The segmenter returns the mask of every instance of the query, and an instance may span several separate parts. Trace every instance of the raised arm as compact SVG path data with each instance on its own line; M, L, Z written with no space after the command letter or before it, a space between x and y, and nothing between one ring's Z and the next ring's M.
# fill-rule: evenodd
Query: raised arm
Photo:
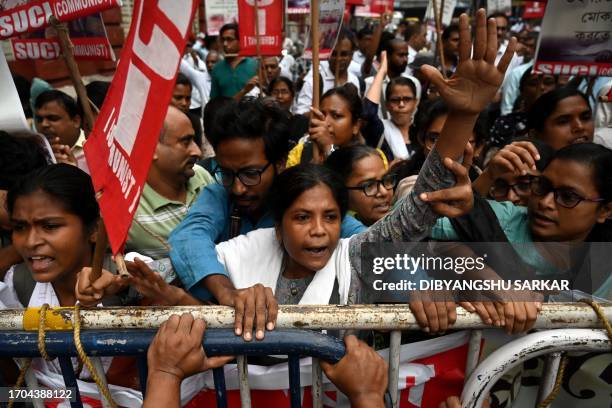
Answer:
M381 61L379 70L374 78L373 82L366 95L367 99L376 104L380 104L381 96L383 85L384 80L387 74L387 58L386 51L381 52Z

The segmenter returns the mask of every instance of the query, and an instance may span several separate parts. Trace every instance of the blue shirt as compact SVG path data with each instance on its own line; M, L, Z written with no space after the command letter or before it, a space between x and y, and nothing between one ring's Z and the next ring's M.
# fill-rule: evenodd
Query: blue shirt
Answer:
M223 265L218 261L215 248L216 244L228 240L233 206L224 187L218 184L211 184L204 188L184 219L172 233L168 239L171 247L170 256L174 269L184 285L192 294L200 299L206 300L211 298L211 294L198 283L203 279L211 275L218 274L227 275ZM274 227L274 222L271 213L267 213L254 223L246 217L241 217L240 234L245 234L256 229ZM365 226L352 217L346 216L342 223L341 237L346 238L365 230Z

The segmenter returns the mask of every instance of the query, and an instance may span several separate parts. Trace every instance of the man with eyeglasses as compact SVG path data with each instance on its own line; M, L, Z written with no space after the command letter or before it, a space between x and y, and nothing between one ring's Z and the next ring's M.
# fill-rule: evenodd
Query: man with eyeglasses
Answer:
M277 174L281 171L288 152L289 122L286 113L257 99L246 99L239 102L231 102L219 109L216 115L211 139L216 153L217 168L213 169L217 183L209 185L205 188L183 221L173 232L170 237L172 263L185 288L198 298L204 300L216 299L220 304L234 306L236 310L236 335L244 335L245 340L252 340L253 321L256 321L257 339L263 338L265 329L271 329L272 319L268 320L264 313L260 312L275 301L271 292L262 286L237 290L230 281L223 266L217 259L215 245L238 235L247 233L256 229L274 227L274 221L266 206L266 196ZM342 225L342 237L348 237L365 229L363 225L351 217L346 216Z

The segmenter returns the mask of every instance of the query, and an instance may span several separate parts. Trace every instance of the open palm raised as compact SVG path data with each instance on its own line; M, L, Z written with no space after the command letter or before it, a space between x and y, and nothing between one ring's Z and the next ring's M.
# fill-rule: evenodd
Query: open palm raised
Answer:
M477 11L476 20L475 40L472 53L472 44L468 17L465 13L460 16L459 62L456 70L452 77L445 80L440 71L429 65L422 67L422 71L435 86L451 110L473 114L477 114L484 110L493 98L503 81L506 70L514 54L516 39L512 38L496 68L495 63L498 45L495 19L486 20L485 10L481 9Z

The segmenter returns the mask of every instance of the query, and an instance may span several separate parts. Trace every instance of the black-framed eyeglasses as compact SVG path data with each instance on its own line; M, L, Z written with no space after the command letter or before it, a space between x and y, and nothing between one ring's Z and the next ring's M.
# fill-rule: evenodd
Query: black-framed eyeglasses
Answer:
M404 104L408 104L415 100L416 99L415 97L407 96L403 96L401 97L393 97L388 99L388 102L395 105L399 105L403 102Z
M250 168L242 169L237 172L218 166L214 169L215 178L218 183L226 187L231 187L233 184L236 177L238 177L241 183L246 186L257 186L261 181L261 176L272 163L268 162L264 167L260 169Z
M539 176L537 177L533 177L530 185L532 194L539 196L545 196L551 192L553 192L556 203L563 207L571 209L577 206L581 201L597 202L601 202L605 200L601 198L590 198L584 197L568 188L554 188L551 181L544 177Z
M353 190L361 190L366 196L371 197L376 196L379 190L380 186L384 187L387 190L391 190L396 188L398 180L396 174L387 174L379 180L369 180L362 183L358 186L350 187L349 185L346 189Z
M495 199L500 199L506 197L511 188L515 194L521 197L528 196L531 192L531 177L526 179L521 179L514 184L511 184L506 181L502 179L497 179L491 187L489 191L491 196Z

